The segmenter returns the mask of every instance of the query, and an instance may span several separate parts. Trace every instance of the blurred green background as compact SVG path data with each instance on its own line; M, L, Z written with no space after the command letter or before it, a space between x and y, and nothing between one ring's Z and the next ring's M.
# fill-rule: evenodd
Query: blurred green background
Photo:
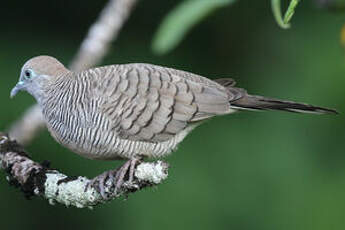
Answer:
M202 229L280 230L289 229L345 229L345 122L344 117L345 54L339 42L340 31L345 20L345 14L318 9L312 1L302 1L298 7L290 30L282 30L276 25L271 12L269 1L242 0L233 5L220 9L194 28L176 49L164 56L155 56L151 49L153 35L165 15L180 1L142 1L141 0L102 64L137 62L146 62L163 65L198 73L209 78L234 77L240 86L253 93L336 108L341 114L337 116L326 115L322 116L279 112L243 112L214 119L196 129L167 160L171 165L169 179L159 187L142 191L130 196L128 200L116 200L98 207L93 211L49 205L46 200L35 198L28 202L17 189L8 186L3 172L0 173L0 213L1 229L131 229L153 230ZM32 97L23 92L13 100L8 99L10 91L17 81L22 64L32 56L43 54L55 56L67 65L71 61L90 24L95 20L106 1L76 0L71 1L49 0L24 1L14 0L1 2L0 69L1 73L0 96L1 100L0 119L0 130L6 130L34 101ZM79 157L56 143L45 130L27 148L36 161L50 160L55 167L70 175L83 175L92 177L123 162L107 162L93 161Z

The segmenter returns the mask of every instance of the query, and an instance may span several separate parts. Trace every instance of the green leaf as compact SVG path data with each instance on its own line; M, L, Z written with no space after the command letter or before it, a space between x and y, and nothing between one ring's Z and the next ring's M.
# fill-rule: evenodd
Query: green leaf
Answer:
M225 6L231 3L235 2L235 0L187 0L181 3L168 14L164 19L154 37L152 45L152 48L155 53L161 55L166 53L170 51L178 45L189 30L207 16L217 9Z
M300 1L301 0L291 0L283 20L281 10L280 0L271 0L272 11L277 23L281 28L286 29L290 28L290 24L289 23L295 11L295 9Z
M284 19L284 23L287 24L288 24L292 17L295 11L295 9L297 6L300 0L291 0L290 4L285 14Z

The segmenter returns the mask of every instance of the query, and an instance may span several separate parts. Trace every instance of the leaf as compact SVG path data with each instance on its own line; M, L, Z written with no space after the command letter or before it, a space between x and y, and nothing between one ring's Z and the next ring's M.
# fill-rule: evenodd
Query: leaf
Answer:
M186 34L191 28L217 9L225 6L236 1L234 0L187 0L181 3L168 14L164 19L156 33L153 40L152 47L153 51L157 54L161 55L166 53L170 51L178 45Z
M295 8L296 8L300 0L291 0L288 8L284 16L284 23L287 24L288 24L295 12Z
M300 1L301 0L291 0L283 20L281 10L280 0L271 0L271 5L273 14L277 23L281 28L286 29L290 28L290 24L289 23L295 11L295 9Z

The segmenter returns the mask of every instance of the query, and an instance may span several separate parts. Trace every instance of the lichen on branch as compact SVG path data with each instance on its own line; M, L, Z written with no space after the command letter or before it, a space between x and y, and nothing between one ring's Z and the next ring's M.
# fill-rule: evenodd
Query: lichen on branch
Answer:
M55 169L51 169L48 162L38 163L32 160L29 155L16 141L12 140L5 133L0 133L0 168L6 172L8 182L16 187L20 188L26 197L40 196L48 200L50 204L59 203L68 206L74 206L80 208L91 208L99 204L104 203L118 197L124 196L142 189L160 184L168 177L168 164L162 161L152 162L142 162L136 165L134 179L130 184L124 183L119 190L115 190L113 184L106 180L101 180L107 193L107 198L102 197L96 189L89 185L90 179L82 176L74 177L70 177L62 173ZM102 176L100 175L91 180L95 181Z

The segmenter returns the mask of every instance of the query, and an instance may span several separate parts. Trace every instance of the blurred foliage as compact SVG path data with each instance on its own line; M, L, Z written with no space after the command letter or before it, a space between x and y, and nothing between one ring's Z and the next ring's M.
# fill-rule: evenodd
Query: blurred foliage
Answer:
M305 102L339 109L340 116L322 116L277 112L243 112L213 119L196 129L167 160L171 165L169 180L157 188L144 190L131 196L126 201L118 200L99 207L92 211L49 205L47 201L39 199L28 201L14 188L7 185L4 174L0 172L0 212L2 229L100 229L104 230L117 229L165 230L188 229L207 230L211 229L270 230L343 230L345 225L345 159L344 78L345 68L344 53L339 42L339 34L345 20L345 14L315 8L315 1L305 1L298 5L298 15L293 18L293 29L281 30L272 19L270 4L261 1L245 0L238 1L225 10L220 10L192 29L174 52L158 57L151 52L151 38L161 21L176 4L176 0L157 1L140 1L103 64L145 62L163 65L194 72L210 78L229 77L235 78L239 86L247 89L251 93ZM68 65L89 27L99 13L106 1L79 0L23 1L2 1L0 48L0 68L1 72L0 95L2 105L0 111L0 130L4 130L26 110L35 100L23 92L10 101L9 94L18 79L21 67L28 58L41 54L53 55ZM47 132L43 132L27 149L37 161L50 160L53 166L70 175L83 175L91 177L122 163L94 161L82 158L57 144Z
M301 0L291 0L290 3L290 4L284 16L284 24L289 24L289 22L294 14L295 13L295 9L300 1Z
M170 51L178 45L186 34L191 28L217 9L228 5L231 3L235 2L235 0L186 0L182 2L167 15L163 20L158 30L155 35L152 45L153 51L157 54L164 54Z
M273 14L277 23L281 28L286 29L290 28L290 24L289 23L293 15L294 15L295 9L297 6L300 0L291 0L288 8L284 16L284 20L282 17L281 8L281 0L271 0L271 2Z
M340 41L343 48L345 49L345 24L344 24L341 29L340 37Z
M165 54L169 52L177 46L187 34L188 31L192 29L192 27L199 23L216 10L234 3L237 0L184 0L167 15L162 21L162 22L154 36L152 44L152 48L153 52L159 55ZM291 0L283 19L281 11L281 0L271 0L271 4L274 17L277 23L281 28L286 29L290 28L290 21L300 0Z
M333 10L345 10L345 0L315 0L316 3L319 7L324 8L330 9Z
M271 0L272 11L275 19L277 23L281 28L286 29L290 28L290 24L286 24L283 19L282 17L281 8L281 1L279 0Z

